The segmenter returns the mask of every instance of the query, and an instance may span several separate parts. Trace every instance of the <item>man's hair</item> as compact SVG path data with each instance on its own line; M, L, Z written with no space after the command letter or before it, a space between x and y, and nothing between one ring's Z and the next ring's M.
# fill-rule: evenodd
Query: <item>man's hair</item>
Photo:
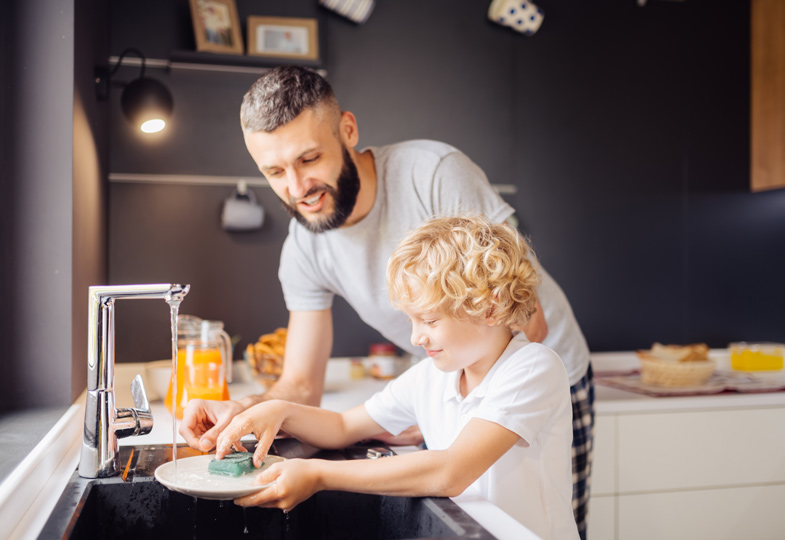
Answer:
M483 216L470 216L437 218L426 222L409 234L394 251L387 265L387 280L389 297L396 306L409 306L419 310L443 313L459 319L472 319L484 322L491 316L497 326L521 326L528 322L535 310L536 300L536 288L540 282L540 277L533 265L534 255L527 243L515 229L506 223L495 224Z
M320 112L340 116L340 108L329 83L315 71L299 66L282 66L270 70L257 80L245 95L241 107L241 122L244 132L270 132L290 122L307 109L311 108Z

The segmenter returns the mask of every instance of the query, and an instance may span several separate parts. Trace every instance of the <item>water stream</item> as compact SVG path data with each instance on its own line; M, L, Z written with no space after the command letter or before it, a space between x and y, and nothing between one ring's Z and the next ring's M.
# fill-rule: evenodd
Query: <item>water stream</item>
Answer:
M177 482L177 422L176 415L178 399L177 390L178 386L177 375L177 338L178 334L177 329L177 321L181 299L172 298L167 301L170 306L171 327L172 357L172 408L171 412L172 416L172 460L174 464L175 478Z

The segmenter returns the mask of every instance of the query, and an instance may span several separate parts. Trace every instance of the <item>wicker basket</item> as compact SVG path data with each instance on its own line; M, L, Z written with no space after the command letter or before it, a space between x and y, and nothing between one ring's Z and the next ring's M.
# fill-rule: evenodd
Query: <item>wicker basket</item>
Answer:
M683 387L700 385L706 382L714 372L716 364L713 360L682 362L665 361L653 358L648 358L640 353L638 354L641 364L641 381L646 384L665 387Z
M275 355L262 353L254 353L247 350L246 355L249 365L256 380L267 390L279 379L282 372L283 364L283 357L279 355Z
M245 355L253 374L257 380L265 389L269 389L282 375L287 333L287 328L277 328L274 332L262 335L255 343L247 344Z

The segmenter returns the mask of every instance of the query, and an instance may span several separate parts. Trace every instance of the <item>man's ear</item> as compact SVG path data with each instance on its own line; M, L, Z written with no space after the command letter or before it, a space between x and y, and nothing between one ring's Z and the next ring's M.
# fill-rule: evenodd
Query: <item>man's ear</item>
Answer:
M339 126L339 133L341 140L347 148L353 148L359 143L359 135L356 117L350 111L344 111L341 115Z

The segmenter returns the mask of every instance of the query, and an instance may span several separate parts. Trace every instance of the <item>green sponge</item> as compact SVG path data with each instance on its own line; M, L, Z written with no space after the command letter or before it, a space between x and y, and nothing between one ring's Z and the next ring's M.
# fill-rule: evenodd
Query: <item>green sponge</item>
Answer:
M222 460L212 459L208 466L208 472L211 474L235 477L243 475L256 470L253 463L253 453L249 452L234 452L225 456Z

